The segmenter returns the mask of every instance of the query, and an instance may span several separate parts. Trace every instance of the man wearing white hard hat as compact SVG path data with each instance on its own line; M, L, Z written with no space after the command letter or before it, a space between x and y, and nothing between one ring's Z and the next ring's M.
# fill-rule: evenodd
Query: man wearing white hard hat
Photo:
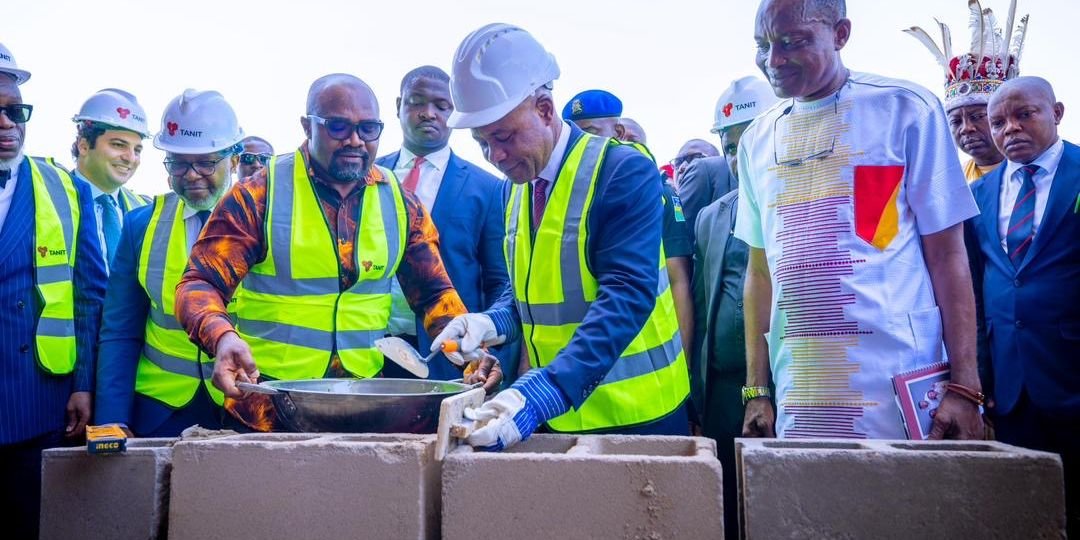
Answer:
M741 436L743 421L742 387L746 380L746 364L742 294L749 247L732 234L736 220L738 193L736 162L739 137L753 119L779 101L766 81L756 77L744 77L733 82L720 97L714 132L720 134L723 152L728 158L732 180L731 191L701 210L694 225L695 235L694 299L696 338L691 370L691 386L695 409L700 415L702 434L717 441L717 454L725 470L735 470L734 439ZM736 504L725 507L725 531L729 537L738 537ZM737 500L735 475L724 475L724 500Z
M80 437L90 416L95 353L106 274L95 228L93 202L88 184L74 181L66 171L52 164L52 159L24 156L23 145L33 106L24 103L19 85L30 78L30 72L19 69L11 52L0 44L0 307L0 450L0 505L6 510L5 536L13 538L37 538L40 495L41 450L60 445L65 437Z
M167 154L164 163L171 192L154 198L153 203L127 214L107 292L100 342L95 422L100 423L124 422L138 437L175 437L192 424L214 429L221 426L223 394L211 385L213 359L193 345L175 317L176 287L187 265L191 248L202 233L210 213L229 187L236 172L244 135L233 109L219 92L186 90L167 105L161 120L161 129L153 139L154 146Z
M77 128L77 137L72 146L72 154L76 161L74 177L89 183L94 197L97 228L107 266L111 268L116 252L125 213L149 203L149 199L135 194L125 187L140 165L143 146L142 140L150 136L144 110L133 95L123 90L110 88L99 91L88 99L73 118Z
M251 430L274 430L282 427L266 394L245 395L235 384L265 378L286 380L377 376L385 360L373 342L385 335L391 312L391 279L397 279L411 307L421 318L425 330L433 337L446 323L466 310L448 275L438 249L438 233L422 202L399 184L393 172L374 163L383 127L374 91L358 77L346 74L331 74L318 78L309 88L305 114L299 119L307 140L294 152L272 158L267 167L236 186L210 218L206 233L193 247L189 265L177 289L176 316L194 343L215 357L213 383L227 395L226 410ZM482 380L494 388L501 379L489 360L465 381ZM236 297L235 323L226 303Z
M541 424L556 432L688 434L685 401L689 392L687 370L661 247L661 184L654 162L637 150L586 133L560 119L551 94L552 82L561 75L554 57L524 29L507 24L490 24L468 35L454 56L450 90L456 107L447 124L454 128L470 128L485 157L512 181L507 212L506 254L512 284L492 309L455 318L435 340L433 350L446 340L460 338L464 352L522 334L531 369L488 403L465 414L483 425L468 438L469 445L486 450L501 450L529 437Z

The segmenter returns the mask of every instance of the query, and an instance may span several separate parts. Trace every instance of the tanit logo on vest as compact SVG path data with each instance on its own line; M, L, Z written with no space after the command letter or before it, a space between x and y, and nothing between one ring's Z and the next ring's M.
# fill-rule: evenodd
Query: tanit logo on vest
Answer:
M66 256L66 249L54 250L50 249L46 246L38 246L37 250L41 258L44 258L49 255L54 256Z

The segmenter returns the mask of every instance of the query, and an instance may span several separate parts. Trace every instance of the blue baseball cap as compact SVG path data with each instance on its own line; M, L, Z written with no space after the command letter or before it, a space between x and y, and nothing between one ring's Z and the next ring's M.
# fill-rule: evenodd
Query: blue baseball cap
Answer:
M621 100L609 92L597 89L582 91L573 97L564 107L562 114L563 119L569 121L598 118L620 117L623 109Z

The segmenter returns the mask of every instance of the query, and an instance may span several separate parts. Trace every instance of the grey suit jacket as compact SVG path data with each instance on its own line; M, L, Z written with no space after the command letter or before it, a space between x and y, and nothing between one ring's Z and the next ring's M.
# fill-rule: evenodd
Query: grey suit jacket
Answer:
M737 189L721 197L700 211L694 227L696 233L694 283L695 327L695 343L691 371L691 391L697 410L703 415L709 414L705 407L708 392L719 391L727 392L739 405L737 390L744 384L746 370L742 291L749 251L748 246L734 235L738 195ZM719 374L724 382L723 389L709 388L710 370L714 376Z
M678 191L686 218L688 223L696 223L696 217L701 210L724 195L737 188L737 180L731 175L725 156L696 159L680 177Z

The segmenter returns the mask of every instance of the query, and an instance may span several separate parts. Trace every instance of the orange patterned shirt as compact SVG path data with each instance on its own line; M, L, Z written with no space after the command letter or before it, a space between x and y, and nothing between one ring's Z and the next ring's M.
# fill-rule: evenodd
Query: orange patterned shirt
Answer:
M267 251L264 235L267 197L266 169L262 169L250 178L233 186L213 211L191 253L189 264L177 288L176 315L194 343L212 355L221 336L234 329L225 307L237 286L252 267L265 259ZM429 214L415 196L403 191L408 218L407 245L396 276L411 306L423 316L423 324L433 337L454 317L467 311L453 287L438 250L438 233ZM346 196L342 197L329 181L323 179L327 174L310 159L306 142L300 149L332 234L337 239L342 290L346 290L357 282L358 272L354 251L365 186L389 180L374 165L364 182L358 182Z

